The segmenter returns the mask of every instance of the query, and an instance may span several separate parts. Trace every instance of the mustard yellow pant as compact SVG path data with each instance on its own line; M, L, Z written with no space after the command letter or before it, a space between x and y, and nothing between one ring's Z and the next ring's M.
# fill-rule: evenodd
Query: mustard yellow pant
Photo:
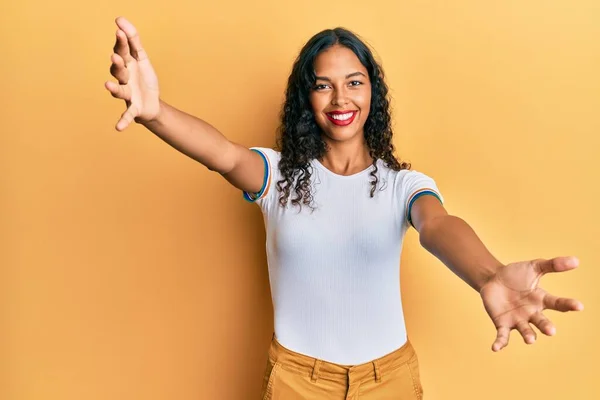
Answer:
M380 358L358 365L343 365L328 362L294 352L282 346L273 335L269 351L268 362L263 381L261 399L266 400L318 400L322 399L343 400L420 400L424 396L420 380L417 355L409 341L397 350Z

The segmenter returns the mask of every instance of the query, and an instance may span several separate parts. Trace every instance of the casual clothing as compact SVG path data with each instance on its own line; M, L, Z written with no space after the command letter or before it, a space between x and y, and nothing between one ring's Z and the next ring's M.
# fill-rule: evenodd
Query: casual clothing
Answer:
M311 161L311 191L316 209L312 212L305 204L301 211L289 201L296 196L292 186L286 209L279 205L280 193L275 185L281 176L278 166L281 154L273 149L253 147L263 158L266 167L263 188L258 194L244 193L244 198L259 205L263 213L266 230L266 249L274 312L275 335L280 344L291 351L326 362L347 365L358 365L369 362L402 348L408 342L400 293L400 258L404 236L410 225L410 209L415 200L422 195L432 195L443 201L434 180L420 172L408 170L394 171L385 166L382 160L377 161L379 183L372 199L370 195L373 166L350 176L338 175L327 169L316 159Z
M417 356L409 341L393 352L375 360L355 366L347 366L320 360L297 353L285 348L273 337L269 350L269 356L260 399L267 400L397 400L422 400L423 391L420 381Z

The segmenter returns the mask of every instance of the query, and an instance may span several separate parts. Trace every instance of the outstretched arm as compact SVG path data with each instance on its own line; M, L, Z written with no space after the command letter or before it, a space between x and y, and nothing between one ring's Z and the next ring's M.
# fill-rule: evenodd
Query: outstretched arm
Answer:
M135 26L122 16L114 20L118 27L111 62L110 72L118 81L105 81L105 87L113 97L124 100L127 108L115 126L118 131L122 131L134 122L141 124L175 149L204 165L210 170L218 172L235 187L248 192L255 193L261 189L265 172L262 158L255 152L229 140L208 122L184 112L166 103L160 99L158 79L148 56L142 45L140 36Z
M504 264L498 261L485 246L470 226L462 219L448 214L440 202L434 196L423 196L416 200L411 210L411 220L419 235L421 245L441 261L458 276L480 293L486 311L492 320L497 330L497 336L492 346L492 351L498 351L507 345L511 329L517 329L527 344L535 342L536 334L529 324L533 324L544 334L552 336L555 332L555 327L541 312L547 308L562 312L583 310L583 304L575 299L560 298L548 293L538 286L541 277L546 273L567 271L576 268L580 262L574 257L559 257L548 260L540 259Z
M441 261L458 276L475 290L479 292L484 284L488 282L502 264L492 255L469 225L461 218L448 214L442 204L434 196L423 196L416 201L411 210L411 218L413 225L418 232L421 245Z

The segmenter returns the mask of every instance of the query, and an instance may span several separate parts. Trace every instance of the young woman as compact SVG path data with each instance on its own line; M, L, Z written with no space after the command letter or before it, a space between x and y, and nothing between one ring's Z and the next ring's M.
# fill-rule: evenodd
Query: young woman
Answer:
M584 308L580 301L552 296L537 285L544 273L570 270L578 266L576 257L561 257L502 264L489 252L466 222L445 212L442 197L433 179L395 159L387 88L382 71L367 46L352 32L339 28L318 33L302 48L289 78L276 150L267 148L246 148L230 141L209 124L160 101L158 81L134 25L120 16L110 73L119 81L104 84L113 96L126 101L127 108L115 128L121 132L135 120L175 148L218 173L243 192L245 200L257 203L263 211L267 235L268 266L273 299L275 328L261 396L265 399L421 399L423 394L417 357L407 337L400 295L399 268L403 237L411 226L418 230L421 244L479 293L498 334L491 348L494 352L506 347L511 329L516 329L530 345L537 337L530 323L547 335L555 334L555 326L543 315L542 310L575 311Z

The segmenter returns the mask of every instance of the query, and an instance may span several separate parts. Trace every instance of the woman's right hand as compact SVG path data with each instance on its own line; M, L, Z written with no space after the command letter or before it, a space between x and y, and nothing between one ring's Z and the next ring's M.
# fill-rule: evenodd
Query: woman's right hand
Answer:
M146 123L157 119L160 112L160 103L158 81L156 74L141 43L137 30L131 23L123 17L118 17L115 21L118 27L114 52L111 57L112 64L110 69L111 73L119 82L107 81L104 86L114 97L125 101L127 108L115 126L118 131L123 131L134 121L140 123Z

